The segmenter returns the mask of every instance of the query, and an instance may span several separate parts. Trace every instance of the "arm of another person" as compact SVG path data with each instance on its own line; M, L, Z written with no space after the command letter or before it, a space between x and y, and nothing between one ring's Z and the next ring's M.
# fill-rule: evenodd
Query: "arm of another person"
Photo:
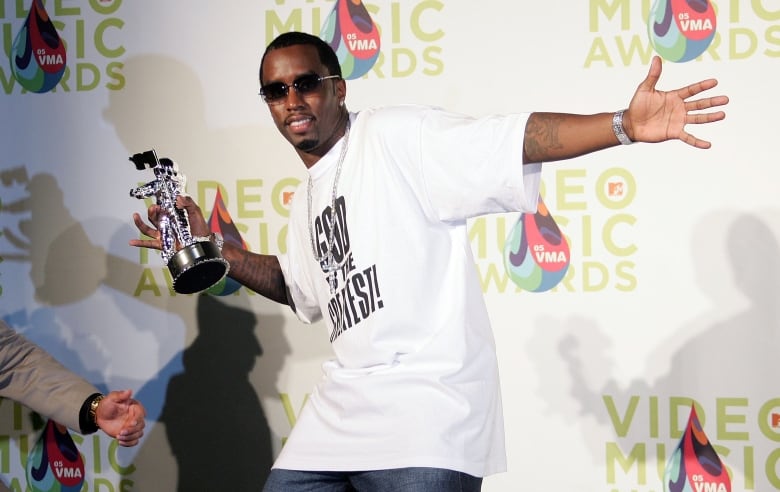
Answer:
M131 390L113 391L105 396L93 385L66 368L43 349L27 339L0 320L0 396L16 401L42 415L83 434L90 434L100 429L124 446L134 446L143 435L145 410L140 403L133 399Z
M225 242L222 251L223 256L230 264L228 275L243 285L271 300L286 305L290 304L285 282L277 256L253 253ZM187 211L192 236L208 236L210 231L200 208L190 196L180 195L177 199L176 206ZM144 222L139 213L134 213L133 218L136 226L140 232L152 239L133 239L128 242L132 246L161 250L160 234L157 228ZM159 215L161 211L159 206L155 204L148 208L148 219L151 224L158 224Z
M723 111L704 113L690 113L728 104L728 96L705 97L693 100L689 99L718 85L716 79L708 79L697 82L676 90L666 92L656 90L656 85L661 75L662 65L660 58L656 55L652 60L647 76L638 86L623 117L623 125L626 135L634 142L654 143L677 139L697 148L708 149L712 144L685 132L686 124L704 124L721 120L726 116ZM603 149L619 145L612 123L614 113L602 113L590 115L539 112L531 115L526 126L523 151L524 163L547 162L569 159Z

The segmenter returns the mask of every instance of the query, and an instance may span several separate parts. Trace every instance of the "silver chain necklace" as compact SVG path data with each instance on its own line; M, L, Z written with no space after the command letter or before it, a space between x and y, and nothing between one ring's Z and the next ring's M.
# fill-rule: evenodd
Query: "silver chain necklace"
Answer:
M308 178L307 191L308 219L308 226L311 246L314 257L318 262L323 270L327 274L331 295L335 295L336 291L337 283L336 273L339 267L335 261L333 252L335 243L336 218L337 214L336 209L337 189L340 176L347 149L351 123L348 117L341 149L337 164L331 195L330 228L327 245L327 249L324 255L318 255L314 235L314 227L312 213L312 195L313 183L310 174Z

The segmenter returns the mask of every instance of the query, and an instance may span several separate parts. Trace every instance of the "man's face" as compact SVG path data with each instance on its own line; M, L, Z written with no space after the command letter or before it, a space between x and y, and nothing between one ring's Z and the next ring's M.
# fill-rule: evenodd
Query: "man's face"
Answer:
M338 104L344 99L346 91L345 81L338 79L323 80L320 87L308 94L299 94L292 86L295 80L304 75L315 74L319 76L331 75L320 61L316 48L309 45L297 45L269 51L264 60L262 86L280 82L290 87L286 96L268 105L272 117L281 134L293 145L306 166L309 167L318 161L336 142L341 135L339 125L344 123L344 109Z

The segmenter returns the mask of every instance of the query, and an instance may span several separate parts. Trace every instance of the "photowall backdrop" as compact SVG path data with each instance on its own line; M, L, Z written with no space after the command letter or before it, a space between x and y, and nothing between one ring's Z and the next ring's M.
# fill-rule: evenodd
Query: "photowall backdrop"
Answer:
M227 284L207 295L177 295L161 257L127 245L138 234L130 217L151 203L129 196L130 189L154 179L150 170L138 171L127 157L151 149L178 162L190 192L209 214L222 211L250 250L267 253L283 252L289 199L306 170L275 128L258 92L257 68L265 45L281 31L304 30L341 43L351 110L396 103L425 103L476 116L520 111L611 112L625 107L656 53L665 58L659 89L674 89L713 76L721 83L710 95L727 94L731 99L724 122L687 129L714 145L703 151L678 142L620 147L544 167L544 204L567 242L555 253L538 247L532 256L553 281L530 285L508 259L524 218L511 214L483 217L471 223L472 245L497 339L506 419L509 472L485 479L486 492L527 490L629 492L663 491L662 477L695 408L703 432L729 472L732 491L780 491L780 356L780 214L778 144L780 4L777 0L680 1L598 0L573 1L455 0L354 1L314 0L236 1L0 0L2 31L0 165L0 317L103 390L131 388L148 409L147 433L138 447L122 449L104 435L69 433L84 463L53 465L49 472L89 491L258 490L331 353L324 328L300 324L289 309ZM0 475L11 490L39 490L42 482L28 479L31 458L47 439L29 410L7 400L0 402ZM374 40L350 35L348 18L362 15L382 34ZM729 490L698 475L701 490Z

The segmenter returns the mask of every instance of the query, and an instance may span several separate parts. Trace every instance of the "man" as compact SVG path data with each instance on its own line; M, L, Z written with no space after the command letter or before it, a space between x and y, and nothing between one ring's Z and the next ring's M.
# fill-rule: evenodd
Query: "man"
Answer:
M44 416L83 434L95 433L99 428L108 435L116 439L121 446L136 446L143 435L145 424L145 408L132 398L132 390L114 391L104 395L93 385L66 368L40 347L27 339L0 320L0 397L14 400Z
M484 476L506 470L503 421L494 342L467 235L466 219L486 214L512 211L533 212L537 204L542 162L568 159L623 143L680 140L700 149L711 145L685 132L685 125L723 120L724 112L688 113L728 104L726 96L687 100L718 83L708 79L668 93L655 90L662 68L656 57L625 111L587 115L532 113L474 118L416 105L348 112L344 103L347 91L334 50L318 38L302 33L285 33L269 44L260 65L261 94L280 133L293 147L308 170L308 180L299 187L291 206L286 254L278 257L254 254L225 243L223 251L233 278L271 300L290 305L300 319L309 323L323 318L336 358L323 364L324 373L275 463L264 491L478 491ZM180 197L176 204L188 211L194 235L209 234L202 212L189 197ZM130 245L160 249L159 232L134 214L138 230L152 238L131 240ZM151 224L158 224L160 208L152 205L147 214Z

